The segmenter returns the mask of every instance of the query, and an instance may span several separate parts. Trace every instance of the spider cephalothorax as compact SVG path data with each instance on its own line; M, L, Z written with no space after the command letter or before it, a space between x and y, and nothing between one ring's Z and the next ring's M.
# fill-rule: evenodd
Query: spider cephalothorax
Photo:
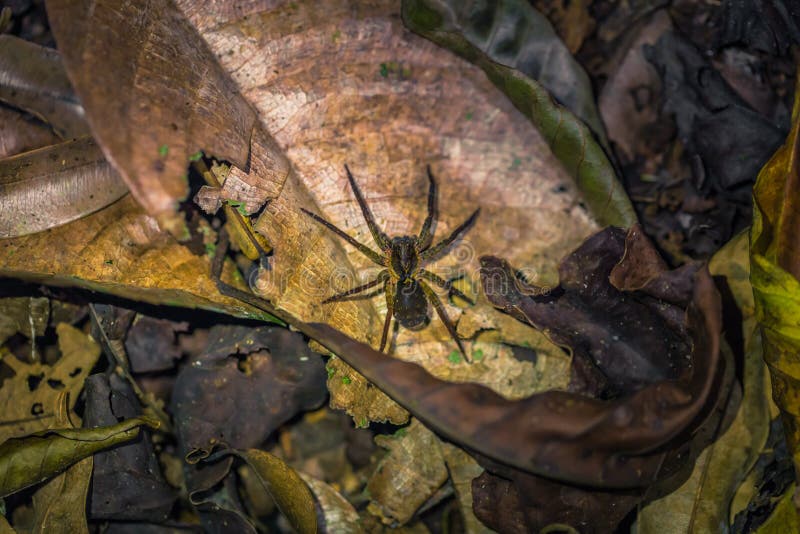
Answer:
M378 265L384 267L372 281L328 298L323 303L371 297L386 292L387 312L379 350L384 351L391 322L393 315L398 323L406 328L413 329L423 326L428 318L428 302L432 305L458 346L465 359L469 360L460 339L439 298L427 283L430 282L471 303L470 299L444 279L434 273L423 268L424 264L435 260L444 254L448 246L474 222L480 210L478 209L446 238L432 246L433 238L431 228L435 215L436 185L429 166L427 170L429 184L427 216L418 236L404 236L389 238L377 225L348 167L345 165L347 176L372 236L383 254L377 252L359 242L331 223L304 208L303 212L341 237ZM378 292L362 293L379 285Z

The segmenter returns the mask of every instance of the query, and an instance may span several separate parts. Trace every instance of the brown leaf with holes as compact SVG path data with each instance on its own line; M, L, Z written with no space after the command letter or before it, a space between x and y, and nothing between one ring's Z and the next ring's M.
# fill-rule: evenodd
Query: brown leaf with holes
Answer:
M52 366L39 363L25 363L4 349L0 349L0 364L12 368L14 375L4 380L0 391L0 443L12 438L27 435L50 427L54 416L53 407L59 394L63 392L69 393L70 413L78 401L84 382L100 356L100 347L91 336L65 323L60 323L56 328L61 356Z

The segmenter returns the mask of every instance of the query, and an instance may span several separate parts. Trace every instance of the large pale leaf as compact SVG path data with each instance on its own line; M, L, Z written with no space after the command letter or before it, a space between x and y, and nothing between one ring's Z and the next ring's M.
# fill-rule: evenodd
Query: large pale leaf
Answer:
M756 314L763 337L764 357L771 374L774 399L780 409L789 448L794 460L796 473L800 473L800 359L800 276L800 167L798 163L800 156L800 89L795 93L795 102L792 117L792 127L786 141L760 172L754 190L754 218L751 233L751 280L755 297Z

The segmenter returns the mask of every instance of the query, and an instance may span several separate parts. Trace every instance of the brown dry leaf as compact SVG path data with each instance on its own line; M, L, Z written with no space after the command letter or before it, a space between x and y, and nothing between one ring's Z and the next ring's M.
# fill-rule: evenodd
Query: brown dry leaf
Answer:
M4 380L0 392L0 443L12 438L29 434L52 427L53 416L52 407L56 405L56 399L62 393L69 393L70 411L74 408L85 380L100 356L100 347L91 336L65 323L60 323L56 328L61 358L51 366L38 363L25 363L6 351L0 351L0 363L10 367L16 374Z
M265 315L234 299L222 296L209 276L210 264L205 256L197 256L166 232L160 231L155 219L147 215L129 195L108 207L72 223L36 234L0 241L0 275L54 285L82 287L114 294L126 298L156 304L203 308L239 316L268 319Z
M0 160L0 205L4 206L0 223L0 238L12 237L38 232L70 222L109 205L128 193L128 188L111 166L107 163L99 148L90 136L86 136Z
M412 420L411 424L390 436L380 435L375 438L376 444L387 449L389 453L381 459L367 484L367 488L371 501L367 509L385 524L403 524L409 521L420 506L431 497L434 493L445 481L448 475L439 438L417 420Z
M322 510L325 524L321 530L325 532L335 532L339 534L358 534L363 532L359 520L358 514L351 503L331 486L302 472L297 472L302 480L306 483L313 493L319 506Z
M56 0L47 3L48 18L70 79L85 109L92 132L108 159L127 183L138 202L167 229L180 236L184 228L182 216L177 216L178 201L183 200L189 191L185 173L190 155L200 150L232 162L241 168L248 168L249 144L255 120L253 110L241 97L208 48L172 2L133 3L95 2L71 2Z

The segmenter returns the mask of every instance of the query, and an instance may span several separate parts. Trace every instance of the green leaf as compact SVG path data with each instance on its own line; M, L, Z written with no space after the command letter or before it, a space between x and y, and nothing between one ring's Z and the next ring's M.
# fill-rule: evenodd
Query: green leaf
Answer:
M138 436L140 426L146 425L157 429L159 425L156 420L146 417L136 417L111 426L86 429L54 429L36 433L22 438L13 438L0 445L0 497L6 496L49 479L81 460L95 453L131 440Z
M596 141L587 124L604 139L602 123L599 118L586 74L566 58L553 76L558 78L559 72L575 69L575 79L560 85L577 88L574 94L556 95L573 110L556 103L544 85L548 73L538 72L539 82L515 68L521 57L537 57L533 50L561 50L555 40L566 50L545 18L522 0L507 0L478 14L470 13L456 0L403 0L402 10L404 22L411 30L448 49L483 69L487 76L538 129L583 193L589 208L600 224L630 227L636 220L636 215L601 144ZM491 23L487 29L486 22L516 27L516 33L527 38L516 41L513 51L496 45Z
M797 356L800 351L800 250L797 239L800 228L800 170L796 162L800 154L800 90L796 91L791 130L785 143L773 156L760 172L754 190L754 218L751 233L751 279L755 300L756 316L762 331L764 346L764 358L771 373L774 400L780 409L790 453L793 457L796 472L800 472L800 366Z

